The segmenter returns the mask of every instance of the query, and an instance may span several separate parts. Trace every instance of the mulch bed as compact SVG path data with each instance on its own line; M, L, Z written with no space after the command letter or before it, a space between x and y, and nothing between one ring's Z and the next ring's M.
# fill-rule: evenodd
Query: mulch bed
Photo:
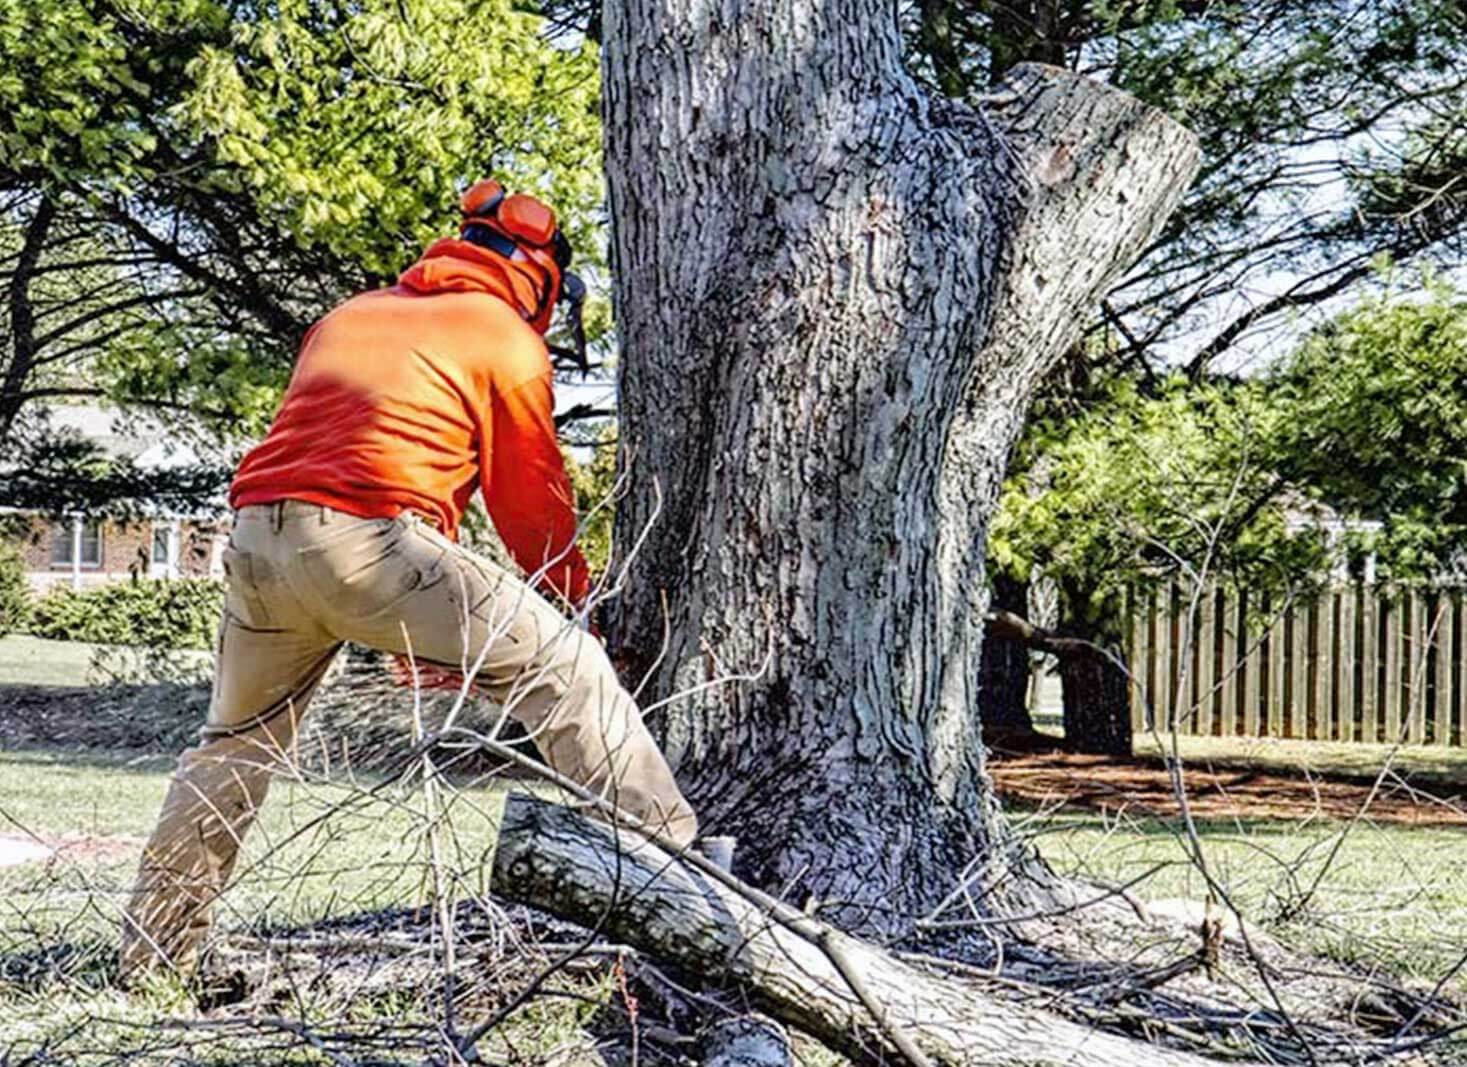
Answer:
M1314 818L1351 819L1363 812L1372 822L1430 826L1467 826L1467 788L1459 784L1395 774L1388 775L1371 797L1375 779L1268 770L1199 761L1183 765L1188 803L1194 817L1211 820L1304 820ZM1030 805L1164 817L1179 814L1171 777L1161 759L1140 757L1128 759L1078 754L1047 747L1021 750L1011 747L994 750L988 769L1001 796Z

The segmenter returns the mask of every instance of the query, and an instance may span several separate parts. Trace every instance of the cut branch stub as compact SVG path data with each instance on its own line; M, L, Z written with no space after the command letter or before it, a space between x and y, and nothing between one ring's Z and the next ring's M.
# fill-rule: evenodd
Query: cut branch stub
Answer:
M889 1033L896 1029L935 1063L955 1067L1060 1067L1202 1067L1208 1060L1190 1053L1153 1046L1090 1028L1059 1016L1000 1001L978 989L926 973L868 943L847 936L813 918L726 885L629 832L591 822L560 806L516 795L506 805L493 867L493 887L501 896L589 926L716 983L739 986L766 1013L809 1034L858 1063L872 1067L903 1060ZM878 1003L886 1019L877 1020L862 999Z

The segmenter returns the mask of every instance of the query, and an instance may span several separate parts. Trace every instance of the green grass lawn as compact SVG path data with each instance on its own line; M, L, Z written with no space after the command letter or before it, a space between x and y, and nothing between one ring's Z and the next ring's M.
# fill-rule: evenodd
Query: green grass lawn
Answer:
M1208 872L1248 921L1292 944L1336 960L1385 971L1408 981L1432 983L1467 956L1467 865L1463 861L1467 839L1461 829L1316 821L1306 824L1272 821L1202 823L1199 827ZM1178 825L1170 820L1113 820L1087 815L1014 812L1016 822L1056 870L1109 885L1121 885L1146 876L1132 891L1145 902L1176 898L1201 901L1208 895L1208 881L1190 858ZM1448 987L1458 995L1467 995L1467 986L1457 977Z
M423 902L430 813L422 789L372 778L348 782L278 778L242 853L239 882L223 903L223 926L298 925L338 914ZM43 930L75 929L75 913L82 912L101 922L96 931L108 932L137 863L137 854L161 806L172 759L116 760L54 752L0 754L0 816L6 832L53 836L99 835L132 838L125 854L73 861L64 856L50 868L27 866L0 869L0 951L13 948L17 929L38 937ZM457 870L478 871L491 853L503 790L497 786L459 785L442 791L443 816L434 820L446 861ZM59 892L53 874L74 868L77 878ZM463 888L483 892L483 884Z
M88 670L95 647L85 643L53 641L20 634L12 634L0 638L0 685L82 686L87 684Z
M0 832L33 834L48 842L91 835L115 839L111 848L99 851L84 840L49 863L0 868L0 1064L53 1041L75 1049L79 1024L110 1056L146 1052L161 1021L191 1018L198 1011L177 985L168 981L126 997L111 985L118 918L135 872L141 841L152 826L167 785L172 760L123 760L62 752L0 753ZM278 779L241 856L238 880L216 909L216 927L226 935L250 935L396 907L415 907L431 900L430 848L435 846L443 869L453 872L455 896L483 895L504 789L496 783L460 783L429 798L420 785L375 780L326 781ZM210 1062L208 1033L188 1052L193 1062ZM225 1044L223 1063L238 1051ZM160 1050L157 1062L173 1062Z
M1250 920L1338 957L1384 963L1403 976L1430 979L1467 949L1467 875L1461 830L1360 824L1258 821L1202 824L1209 870ZM219 921L226 930L297 924L332 916L427 900L427 816L422 788L367 779L356 782L277 780L263 815L248 840L239 883L225 898ZM146 836L161 801L171 760L124 761L54 752L0 754L0 815L12 832L17 828L41 834ZM1014 810L1010 818L1058 870L1115 885L1160 867L1134 890L1142 899L1204 898L1207 886L1171 822ZM25 940L80 932L108 938L136 863L135 846L123 856L58 864L67 877L39 867L0 868L0 954L15 952ZM489 856L502 789L486 784L452 788L440 843L455 871L482 873ZM1319 875L1319 887L1308 907L1298 910L1302 895Z
M154 650L45 639L23 634L0 636L0 687L14 685L80 687L123 678L130 680L154 680L162 673L169 678L185 670L195 674L207 669L210 653L191 650Z
M178 986L166 984L126 998L109 984L119 913L165 789L173 758L58 749L0 753L0 833L34 833L48 840L86 835L123 841L106 849L64 853L54 863L0 868L0 1064L84 1032L106 1050L147 1063L240 1062L238 1047L192 1035L187 1050L138 1044L158 1041L157 1023L197 1020L198 1008ZM1208 872L1250 923L1292 944L1415 983L1433 983L1467 954L1467 838L1460 829L1309 821L1204 822L1200 827ZM435 845L460 899L483 893L503 787L495 782L457 783L434 802L418 783L384 783L382 779L302 776L278 781L244 852L236 882L217 909L217 927L228 941L387 908L420 906L433 898L430 852ZM1110 885L1140 880L1131 890L1143 900L1204 899L1208 884L1191 859L1174 821L1010 808L1011 821L1060 872ZM1379 768L1384 748L1184 737L1187 760L1369 774ZM92 652L26 638L0 640L0 684L64 684ZM1400 750L1398 769L1467 785L1467 752L1434 748ZM422 1019L421 989L367 992L342 1011ZM533 1007L536 1033L572 1034L588 1001L571 996L549 1022L544 1001ZM1454 977L1448 992L1467 996L1467 985ZM281 1014L317 1010L293 1001ZM292 1055L252 1062L297 1062ZM300 1062L330 1060L309 1052Z
M1461 784L1467 791L1467 748L1439 746L1350 743L1261 738L1193 736L1178 735L1179 749L1184 761L1275 771L1303 771L1373 779L1389 759L1394 771L1445 783ZM1137 756L1158 756L1170 749L1170 737L1141 734L1134 739Z

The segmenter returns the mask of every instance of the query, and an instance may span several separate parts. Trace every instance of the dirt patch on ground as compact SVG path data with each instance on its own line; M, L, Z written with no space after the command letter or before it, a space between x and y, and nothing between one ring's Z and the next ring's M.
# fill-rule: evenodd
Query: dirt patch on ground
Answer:
M0 686L0 750L17 750L40 747L58 747L115 752L175 752L194 740L208 706L208 688L181 684L160 684L70 688L33 686Z
M1202 763L1185 766L1185 782L1190 810L1202 819L1351 819L1363 810L1372 821L1416 825L1467 825L1467 789L1451 783L1388 776L1372 794L1373 779L1269 771ZM1178 813L1172 780L1164 764L1156 759L1091 756L1051 750L995 752L989 770L1002 796L1040 806L1117 812L1166 817Z

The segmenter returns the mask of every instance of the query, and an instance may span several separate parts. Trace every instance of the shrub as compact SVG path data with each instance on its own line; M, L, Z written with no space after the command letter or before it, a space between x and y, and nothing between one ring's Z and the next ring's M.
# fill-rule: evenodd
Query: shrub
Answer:
M18 546L9 541L0 540L0 636L25 628L29 619L32 597L23 556Z
M162 648L211 649L223 601L223 583L210 579L136 579L77 591L66 587L55 587L32 605L29 631L37 636L65 640Z

